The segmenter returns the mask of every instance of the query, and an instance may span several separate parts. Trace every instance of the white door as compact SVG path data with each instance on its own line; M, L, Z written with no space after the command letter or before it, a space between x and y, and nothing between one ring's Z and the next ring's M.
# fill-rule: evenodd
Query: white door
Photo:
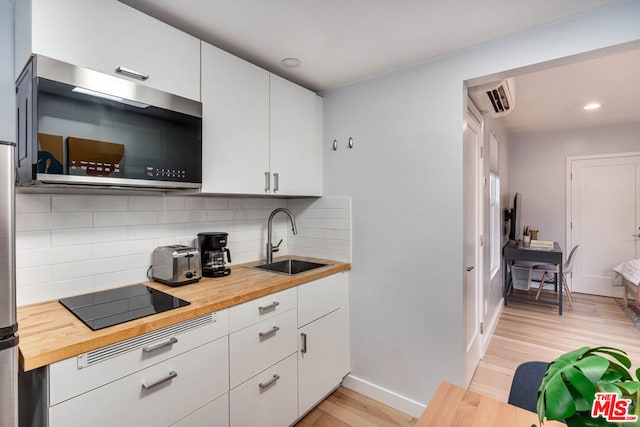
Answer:
M465 386L470 383L481 356L482 343L480 327L481 317L480 305L481 297L481 290L479 280L479 249L478 226L480 213L479 208L479 149L481 138L481 126L479 122L469 111L466 118L463 141L464 169L464 231L463 235L464 243L464 273L463 288L464 310L465 344Z
M635 258L640 239L633 236L639 233L640 197L640 156L631 155L570 160L571 180L571 202L568 246L564 252L568 253L574 245L580 245L577 252L570 281L573 292L616 297L622 297L622 287L611 287L610 274L611 268L624 261Z

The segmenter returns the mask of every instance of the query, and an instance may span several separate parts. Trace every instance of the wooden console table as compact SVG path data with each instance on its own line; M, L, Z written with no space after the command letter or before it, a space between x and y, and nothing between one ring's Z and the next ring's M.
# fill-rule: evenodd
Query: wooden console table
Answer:
M442 382L417 423L415 427L529 427L533 425L539 425L537 414L526 410L472 391L444 382ZM558 427L567 425L554 421L545 421L543 427Z

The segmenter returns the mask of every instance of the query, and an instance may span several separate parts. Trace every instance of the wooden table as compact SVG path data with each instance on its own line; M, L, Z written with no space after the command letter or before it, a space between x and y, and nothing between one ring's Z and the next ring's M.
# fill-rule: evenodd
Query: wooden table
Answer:
M442 382L417 423L416 427L529 427L533 425L539 425L537 414L526 410L472 391L444 382ZM554 421L545 421L543 427L558 427L567 425Z

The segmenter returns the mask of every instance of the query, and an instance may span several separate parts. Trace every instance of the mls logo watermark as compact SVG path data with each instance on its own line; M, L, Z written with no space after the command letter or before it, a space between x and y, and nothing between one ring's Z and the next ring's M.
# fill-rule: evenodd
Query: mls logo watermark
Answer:
M635 415L628 415L628 410L631 400L629 399L620 399L616 393L611 393L599 392L595 394L591 414L592 418L604 417L608 422L617 422L621 423L628 422L636 422L638 417Z

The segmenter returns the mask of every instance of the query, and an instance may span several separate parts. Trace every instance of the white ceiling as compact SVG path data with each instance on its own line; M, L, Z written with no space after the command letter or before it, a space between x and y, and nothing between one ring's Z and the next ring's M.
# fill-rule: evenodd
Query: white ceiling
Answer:
M262 67L316 91L327 90L432 59L474 45L569 17L614 2L612 0L314 0L119 0ZM640 121L640 109L632 105L640 92L640 79L632 77L640 68L639 52L602 58L516 77L516 106L513 112L502 120L511 132L556 130L601 124ZM296 57L302 61L302 67L288 70L279 62L285 57ZM581 105L595 99L603 104L602 109L586 114Z
M640 122L640 79L637 74L640 69L640 49L588 60L515 77L515 107L512 113L499 119L511 133L556 131L615 124ZM601 103L601 109L587 111L582 107L591 102Z

